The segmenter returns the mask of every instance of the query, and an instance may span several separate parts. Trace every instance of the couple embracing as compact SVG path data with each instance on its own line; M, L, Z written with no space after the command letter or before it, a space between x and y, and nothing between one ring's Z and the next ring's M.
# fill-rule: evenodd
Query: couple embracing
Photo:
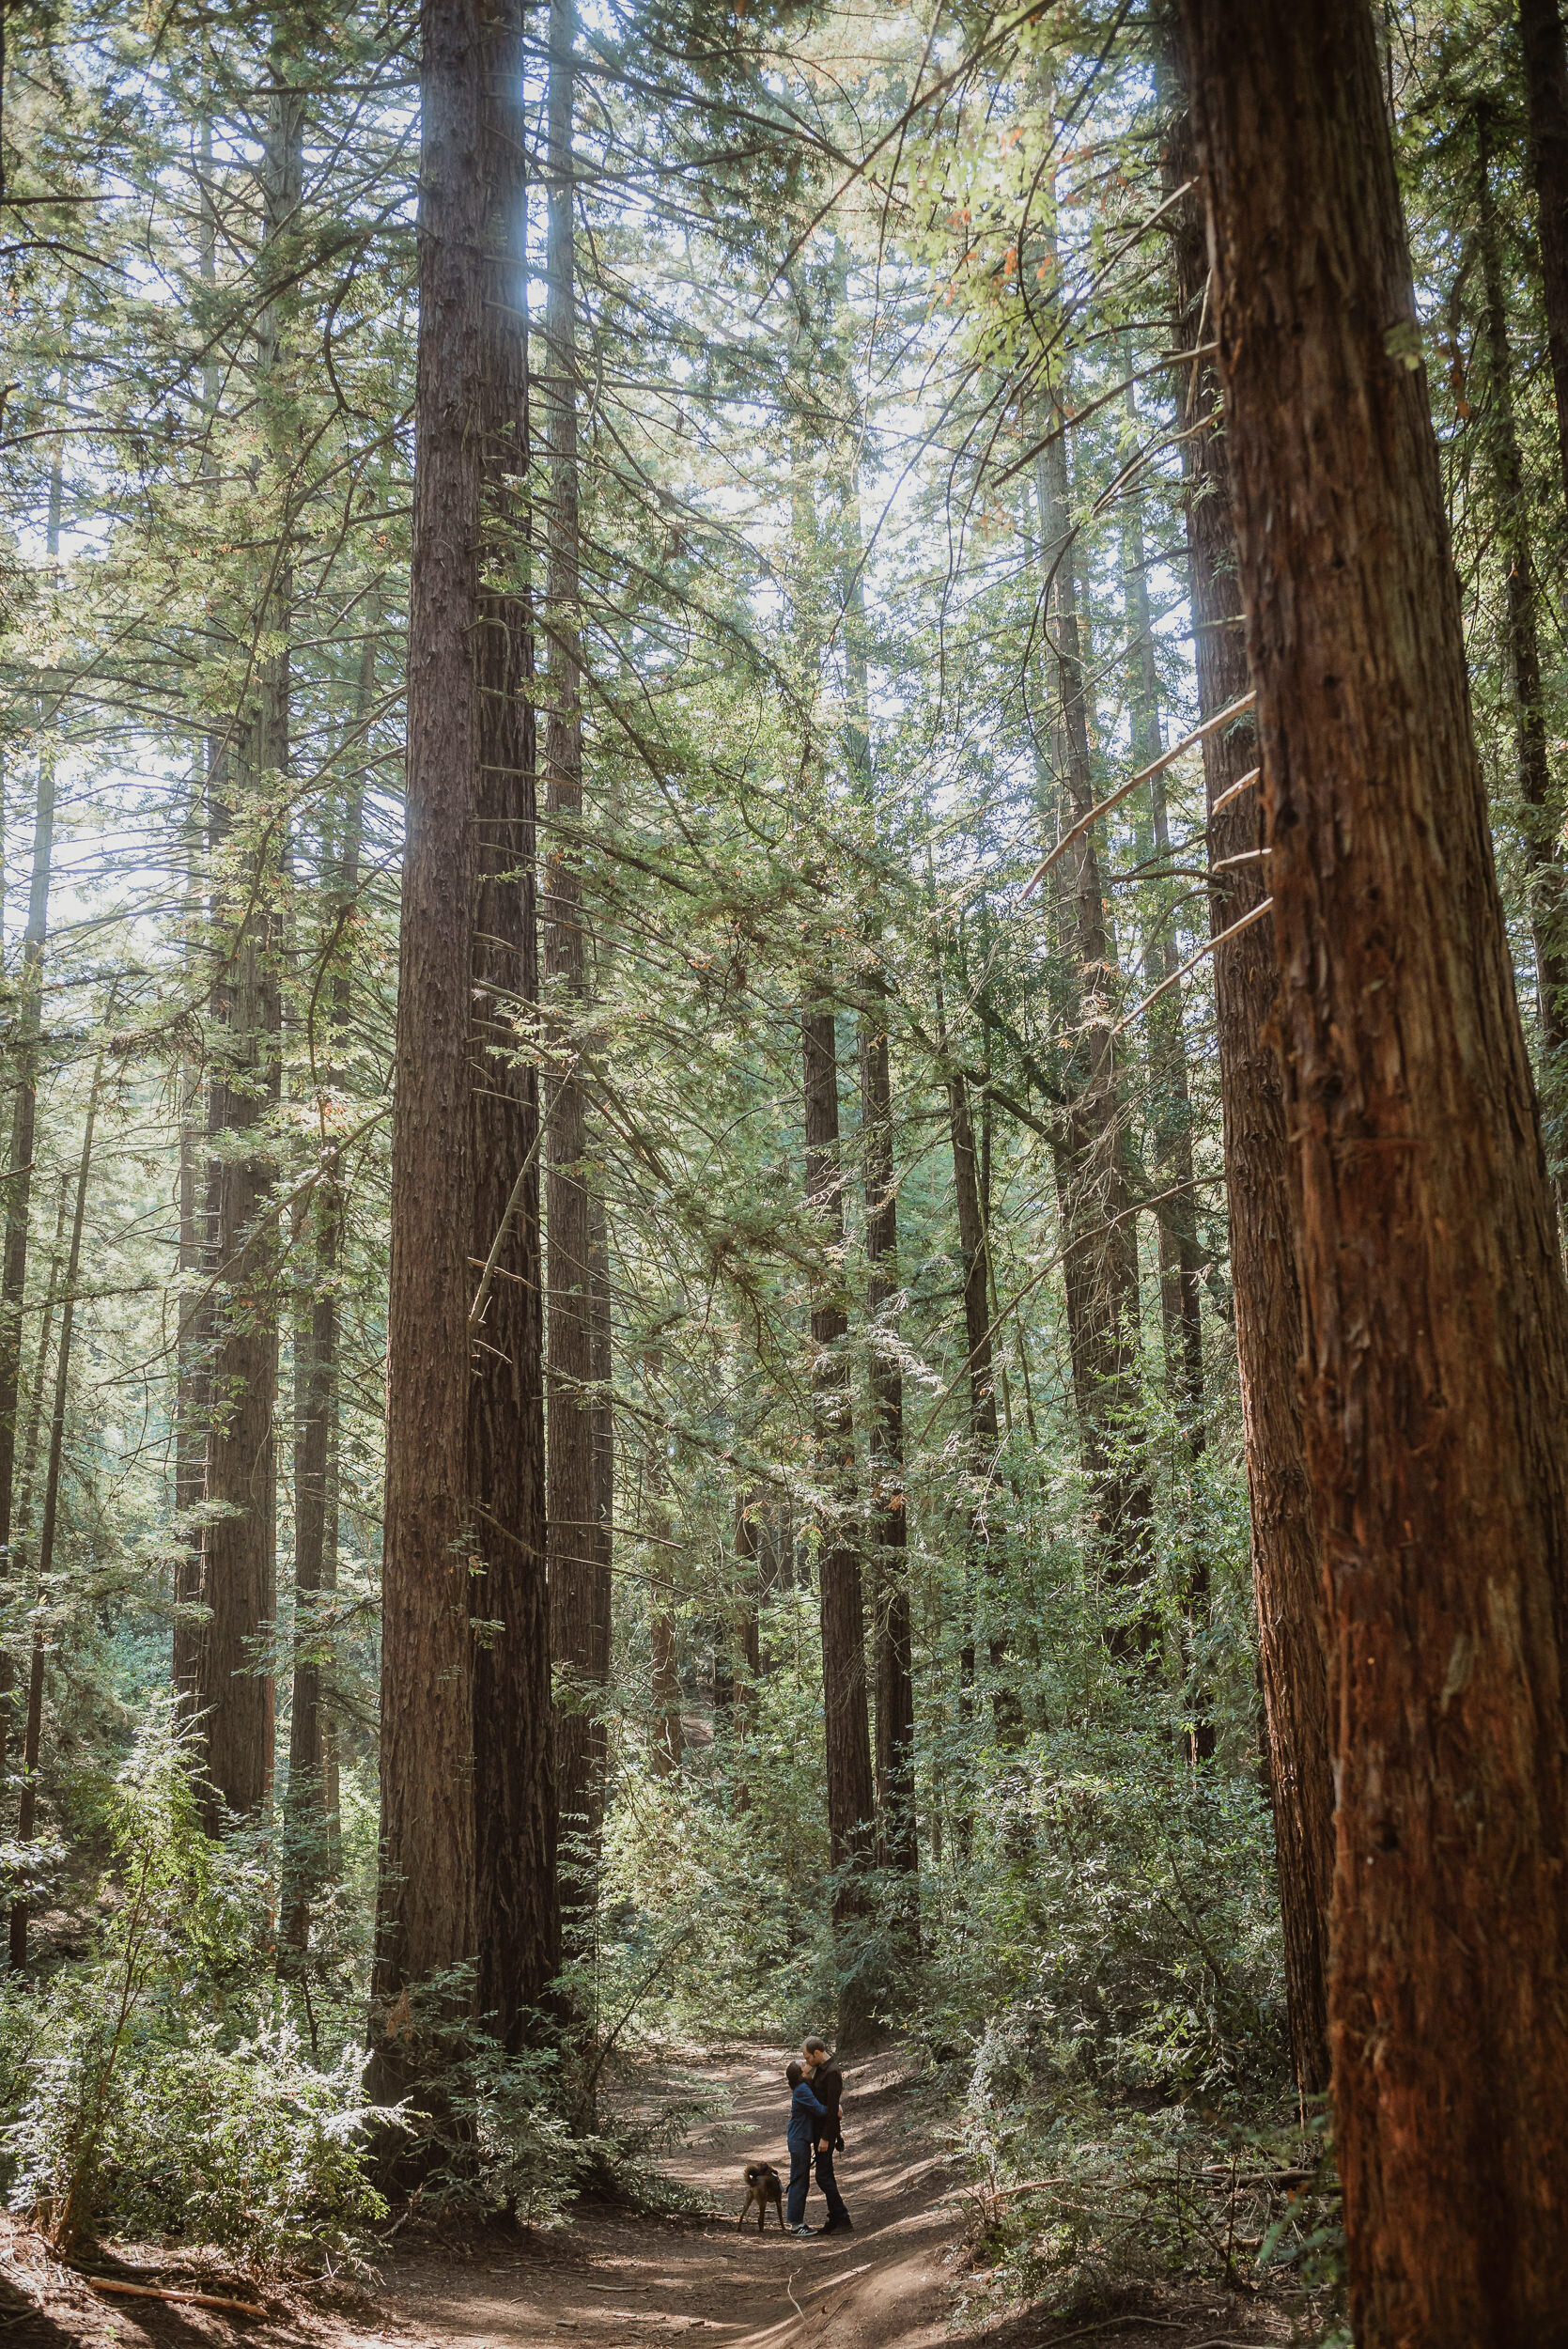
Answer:
M790 2232L801 2237L852 2231L852 2222L834 2178L833 2156L844 2146L841 2128L842 2074L821 2039L809 2036L802 2043L800 2059L787 2066L786 2076L792 2093L786 2140L791 2159L785 2222ZM816 2183L827 2202L827 2219L818 2230L806 2225L804 2214L814 2158Z

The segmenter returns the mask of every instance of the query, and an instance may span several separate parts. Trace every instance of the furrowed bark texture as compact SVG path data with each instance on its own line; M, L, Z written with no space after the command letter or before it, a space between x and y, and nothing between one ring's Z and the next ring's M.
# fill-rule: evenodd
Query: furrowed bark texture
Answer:
M1568 1307L1468 710L1461 620L1370 14L1360 0L1304 0L1286 13L1234 0L1184 0L1197 134L1210 219L1240 561L1261 723L1292 1142L1299 1186L1307 1447L1325 1555L1339 1810L1330 2014L1337 2155L1343 2182L1353 2324L1360 2349L1452 2349L1568 2342L1560 2244L1568 2192L1568 1740L1561 1670L1568 1602L1568 1503L1561 1431L1568 1404Z
M277 930L282 875L283 808L290 752L291 524L284 484L292 464L298 424L287 361L286 320L291 303L278 292L279 245L294 226L303 180L303 101L285 86L286 63L276 56L260 178L264 227L257 272L267 295L257 314L255 387L270 487L285 503L256 616L256 636L278 649L257 651L254 694L239 711L219 777L228 792L216 827L235 843L217 995L223 1048L210 1102L210 1132L219 1143L210 1180L217 1259L207 1499L225 1512L211 1520L205 1544L203 1595L208 1610L197 1653L198 1709L205 1717L207 1825L215 1831L223 1812L254 1817L270 1797L273 1764L276 1662L271 1654L276 1608L276 1395L279 1356L278 1233L271 1209L276 1144L269 1127L280 1097L282 1010Z
M385 2038L387 2010L403 1987L472 1956L475 1944L471 1554L467 1443L473 1175L470 1099L471 926L477 879L474 793L480 727L472 641L478 598L489 272L483 86L486 43L479 0L426 0L422 9L422 136L418 262L420 309L408 703L407 805L395 1075L381 1690L381 1879L374 1985L379 2008L378 2086L394 2086L403 2066L398 2042Z
M1559 0L1518 0L1518 21L1524 54L1530 158L1539 208L1539 236L1550 359L1565 506L1568 509L1568 57Z
M545 1445L538 1156L540 1106L532 1034L519 1034L516 1007L537 1002L538 964L535 884L536 798L531 617L520 597L487 583L519 572L523 521L513 484L527 473L530 419L525 314L522 0L507 0L485 13L479 153L486 194L487 289L481 354L483 551L474 654L477 697L471 1060L471 1283L501 1240L470 1363L467 1476L476 1553L485 1565L473 1583L473 1613L481 1624L473 1662L478 2004L503 2044L518 2053L560 1962L545 1514Z
M1281 1899L1293 2067L1301 2089L1315 2093L1328 2086L1327 1957L1334 1860L1333 1788L1320 1560L1304 1443L1297 1367L1301 1352L1301 1304L1295 1258L1284 1074L1274 1036L1281 980L1266 916L1213 955L1234 1304L1251 1529L1251 1558ZM1201 714L1207 717L1239 700L1250 685L1232 506L1229 448L1212 365L1196 360L1174 374L1184 419L1187 536ZM1203 743L1211 872L1211 933L1217 936L1254 909L1267 893L1261 786L1253 785L1219 805L1259 763L1255 725L1248 715ZM1208 259L1201 200L1195 192L1177 210L1172 251L1178 290L1173 347L1189 350L1213 338L1213 311L1203 318ZM1165 170L1173 189L1194 178L1196 163L1183 92L1172 119Z
M590 1534L597 1524L594 1409L588 1395L593 1370L590 1203L582 1165L586 1144L585 1104L574 1060L588 991L580 840L582 811L581 680L577 613L580 564L573 152L575 0L550 0L549 178L546 346L551 392L546 404L551 490L549 568L551 661L545 762L548 824L543 913L547 1019L554 1069L549 1081L546 1147L549 1575L552 1653L567 1696L555 1718L558 1800L563 1831L578 1840L573 1875L592 1868L602 1799L601 1738L591 1710L609 1617ZM569 1901L581 1908L587 1887L573 1883Z
M263 1807L271 1781L273 1710L271 1643L276 1588L274 1410L278 1366L275 1227L269 1217L274 1173L269 1118L278 1097L281 1006L275 966L272 902L276 872L260 858L249 863L215 992L225 1048L210 1095L209 1134L222 1151L211 1161L210 1210L216 1249L211 1420L208 1447L207 1499L225 1510L207 1526L201 1595L207 1610L198 1646L196 1710L204 1717L208 1828L215 1832L223 1810L246 1817ZM234 787L253 800L251 758L262 751L263 729L247 723L245 754L225 762ZM250 825L257 821L254 803L241 811Z
M860 1555L854 1532L855 1455L846 1342L847 1319L842 1297L844 1224L835 1020L831 1007L810 1005L802 1019L806 1179L809 1199L823 1226L829 1267L817 1285L811 1311L812 1384L818 1472L827 1495L820 1556L820 1615L824 1680L827 1797L831 1864L838 1878L833 1915L843 1954L851 1955L855 1923L864 1912L864 1892L856 1879L875 1859L876 1814L865 1670L865 1625ZM856 1970L841 1991L838 2037L842 2046L862 2041L870 2026L869 1985Z

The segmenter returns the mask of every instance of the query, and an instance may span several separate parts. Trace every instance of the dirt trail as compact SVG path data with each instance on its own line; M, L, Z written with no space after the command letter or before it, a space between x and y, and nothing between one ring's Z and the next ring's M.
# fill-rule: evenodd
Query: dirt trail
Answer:
M244 2340L276 2349L953 2349L957 2214L942 2134L909 2053L893 2049L845 2069L845 2155L836 2166L856 2232L806 2242L781 2232L770 2212L766 2231L737 2227L742 2164L760 2154L786 2172L784 2049L753 2046L691 2060L648 2082L665 2108L685 2097L708 2114L660 2159L671 2174L715 2192L730 2215L708 2219L641 2217L607 2206L578 2205L563 2228L527 2235L468 2228L395 2245L373 2296L230 2281L221 2254L110 2246L93 2264L118 2277L240 2292L267 2305L261 2322L151 2299L107 2300L47 2253L37 2232L0 2217L0 2349L237 2349ZM1187 2287L1146 2285L1129 2294L1121 2311L1051 2320L1039 2306L970 2320L964 2349L1048 2349L1048 2344L1092 2341L1095 2349L1276 2349L1293 2336L1282 2307L1194 2281ZM807 2217L823 2216L814 2186Z
M856 2232L809 2243L780 2232L772 2213L759 2236L754 2212L744 2230L736 2228L741 2166L760 2155L788 2173L784 2134L787 2097L782 2076L790 2049L737 2049L665 2073L660 2090L729 2108L698 2125L661 2163L675 2177L720 2193L732 2214L727 2222L694 2224L587 2209L567 2228L518 2249L481 2253L461 2270L424 2253L406 2253L389 2265L380 2297L430 2342L489 2349L653 2349L703 2337L716 2349L800 2349L830 2333L830 2349L929 2349L944 2339L948 2299L937 2257L954 2234L954 2213L935 2207L948 2181L906 2092L909 2060L895 2051L846 2068L844 2128L847 2149L836 2168ZM820 2220L823 2207L814 2186L807 2218Z

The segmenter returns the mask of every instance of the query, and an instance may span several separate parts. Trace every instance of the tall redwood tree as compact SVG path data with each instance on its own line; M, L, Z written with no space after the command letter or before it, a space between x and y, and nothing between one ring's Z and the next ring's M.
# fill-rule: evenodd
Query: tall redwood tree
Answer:
M380 2034L379 2084L392 2084L403 2067L399 1992L434 1972L472 1959L475 1942L472 1588L468 1455L473 1144L470 1115L471 924L477 878L474 793L480 734L473 635L479 589L490 266L485 132L486 13L479 0L424 0L418 280L420 306L409 654L406 805L393 1143L380 1731L381 1862L375 1979Z
M1337 2149L1343 2181L1353 2320L1360 2349L1568 2343L1560 2249L1568 2190L1568 1726L1562 1684L1568 1611L1568 1306L1470 721L1460 611L1371 17L1363 0L1302 0L1287 12L1239 0L1182 0L1207 209L1240 565L1260 721L1303 1298L1305 1434L1325 1563L1338 1807L1330 2026Z
M1281 979L1267 917L1237 929L1267 894L1262 803L1255 721L1250 712L1206 737L1203 748L1209 822L1211 934L1225 939L1213 957L1233 1285L1268 1779L1275 1829L1292 2061L1298 2085L1312 2093L1328 2086L1327 1957L1333 1871L1333 1791L1319 1553L1305 1453L1297 1369L1301 1345L1301 1305L1294 1254L1284 1074L1275 1035ZM1212 359L1197 357L1174 371L1183 412L1187 538L1201 713L1205 720L1243 699L1250 682L1237 571L1229 454ZM1176 206L1172 242L1177 298L1172 341L1185 351L1210 338L1204 321L1209 265L1201 202L1194 191ZM1185 97L1173 88L1165 165L1173 193L1196 172Z

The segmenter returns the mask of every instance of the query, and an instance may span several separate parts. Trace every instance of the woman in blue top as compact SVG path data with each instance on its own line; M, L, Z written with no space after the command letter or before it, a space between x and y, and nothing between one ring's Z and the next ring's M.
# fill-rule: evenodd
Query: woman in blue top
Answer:
M786 2139L791 2163L786 2206L786 2227L798 2236L812 2236L816 2231L803 2223L817 2129L827 2117L827 2110L806 2081L802 2065L798 2061L791 2061L785 2073L792 2093Z

